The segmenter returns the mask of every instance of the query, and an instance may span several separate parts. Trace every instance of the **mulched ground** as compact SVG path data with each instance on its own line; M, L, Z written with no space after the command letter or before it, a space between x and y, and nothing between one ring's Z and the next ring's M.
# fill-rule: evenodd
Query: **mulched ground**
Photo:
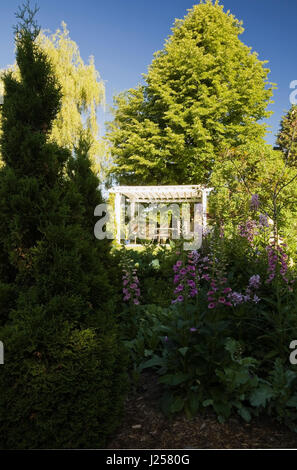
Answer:
M125 412L123 423L109 442L107 449L236 449L258 449L297 448L297 435L286 428L267 418L254 419L250 425L239 418L233 417L226 423L220 424L213 413L202 416L198 416L191 420L183 416L178 417L171 421L166 418L160 411L158 405L160 390L156 377L147 371L142 376L136 391L130 393L125 405Z

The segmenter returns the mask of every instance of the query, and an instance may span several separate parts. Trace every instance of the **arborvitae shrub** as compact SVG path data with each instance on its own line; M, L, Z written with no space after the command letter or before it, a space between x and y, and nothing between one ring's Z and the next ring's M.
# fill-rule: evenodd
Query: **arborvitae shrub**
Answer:
M81 166L67 150L47 141L47 132L59 108L60 92L47 57L34 43L39 30L32 21L26 22L29 13L27 9L21 13L21 23L16 32L17 61L21 71L21 79L17 82L10 73L4 76L5 91L2 112L2 128L1 149L5 165L0 171L0 338L5 347L5 363L0 370L0 445L1 449L22 448L72 448L101 447L105 445L106 438L118 424L126 387L125 358L118 336L113 297L113 289L108 278L108 246L95 239L86 218L91 208L85 204L101 200L97 181L86 162L85 167L85 186L79 185ZM72 167L72 174L67 174L68 167Z

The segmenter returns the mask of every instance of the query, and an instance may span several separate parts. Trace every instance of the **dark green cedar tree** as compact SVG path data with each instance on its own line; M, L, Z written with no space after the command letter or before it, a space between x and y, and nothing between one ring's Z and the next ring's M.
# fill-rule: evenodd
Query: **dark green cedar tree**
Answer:
M61 92L49 60L35 42L39 29L34 19L36 11L27 4L17 14L19 21L15 31L16 58L20 71L20 80L16 80L9 71L5 74L1 150L5 164L0 171L0 336L5 348L5 362L0 371L0 449L47 448L95 448L105 446L107 436L114 430L118 423L126 387L125 358L118 336L117 323L114 312L113 291L106 272L108 261L107 247L94 238L91 220L91 214L97 201L101 201L97 178L92 174L87 156L75 159L70 152L49 141L49 131L61 103Z

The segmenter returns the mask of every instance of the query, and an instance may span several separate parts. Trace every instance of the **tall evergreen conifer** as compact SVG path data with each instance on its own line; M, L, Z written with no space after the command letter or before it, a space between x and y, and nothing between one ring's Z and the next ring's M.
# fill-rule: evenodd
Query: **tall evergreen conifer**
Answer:
M52 122L59 110L61 95L51 64L45 54L35 42L39 29L34 20L34 12L27 5L18 13L19 23L15 31L17 64L20 70L20 80L16 80L9 71L4 78L4 96L1 145L1 150L5 165L0 171L0 337L5 347L5 362L0 371L0 448L49 448L100 447L105 445L106 437L117 424L125 387L125 376L121 348L119 344L113 307L112 294L105 267L107 252L102 253L104 245L94 239L90 216L94 202L102 200L97 190L98 180L92 175L87 159L74 163L70 152L49 141L48 137ZM72 174L67 173L72 164Z
M277 137L277 144L279 148L283 153L284 158L289 166L297 166L297 105L292 105L291 109L288 111L281 121L280 130Z

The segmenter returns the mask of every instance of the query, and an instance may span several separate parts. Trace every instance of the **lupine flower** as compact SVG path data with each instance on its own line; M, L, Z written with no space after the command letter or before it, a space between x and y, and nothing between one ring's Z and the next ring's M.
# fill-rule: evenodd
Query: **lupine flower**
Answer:
M251 210L258 210L260 203L258 194L253 194L251 198L250 206Z
M250 277L249 282L249 287L254 289L258 289L260 287L261 281L260 276L258 275L254 275Z
M243 301L243 295L240 293L236 292L232 292L228 297L232 302L234 306L241 304Z
M268 217L266 215L262 214L260 214L259 217L259 225L261 229L269 228Z
M257 304L260 300L260 298L256 295L254 295L253 300L253 302Z
M229 293L228 298L234 306L240 305L240 304L252 301L252 302L257 303L261 300L260 299L253 291L253 290L257 290L260 286L261 282L260 276L258 275L254 275L250 277L248 287L246 288L244 293L235 292Z
M239 227L238 226L240 236L247 239L250 244L252 244L254 239L254 237L256 234L256 222L253 220L247 220L244 224L240 224Z

